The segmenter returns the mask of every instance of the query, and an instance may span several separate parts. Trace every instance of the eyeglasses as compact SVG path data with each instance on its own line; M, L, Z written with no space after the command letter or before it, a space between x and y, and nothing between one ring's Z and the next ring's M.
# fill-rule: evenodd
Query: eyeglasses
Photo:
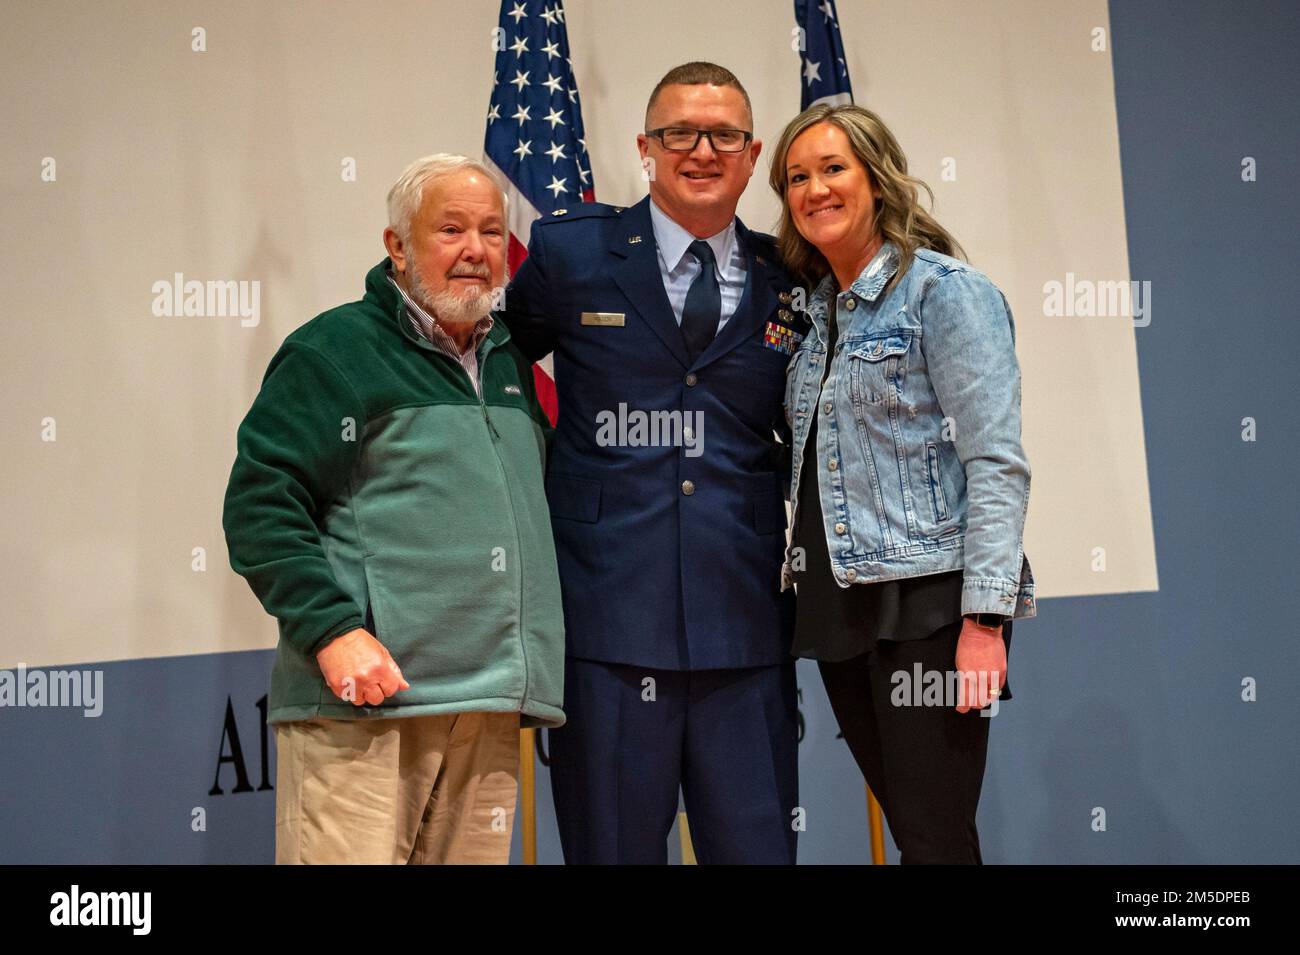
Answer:
M735 153L743 151L754 135L748 131L727 128L707 130L684 127L664 127L646 131L646 135L658 138L665 149L673 151L691 152L696 148L702 137L708 137L711 147L718 152Z

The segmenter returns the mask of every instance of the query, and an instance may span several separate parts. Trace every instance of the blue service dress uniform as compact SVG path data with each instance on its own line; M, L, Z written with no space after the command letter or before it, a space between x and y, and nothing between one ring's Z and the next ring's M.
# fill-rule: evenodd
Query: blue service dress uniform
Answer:
M565 859L570 863L663 862L681 786L697 858L702 862L794 862L797 796L797 704L791 644L794 594L780 591L789 484L782 403L786 370L798 320L790 308L792 286L776 256L773 239L735 224L748 271L741 302L707 347L692 360L663 285L647 198L629 208L588 202L534 221L527 259L508 288L502 316L515 342L532 361L552 352L560 414L547 468L546 487L560 569L566 628L565 727L549 732L552 785ZM628 429L614 442L600 423L638 413L680 413L684 426L699 422L698 446L648 443L654 436Z

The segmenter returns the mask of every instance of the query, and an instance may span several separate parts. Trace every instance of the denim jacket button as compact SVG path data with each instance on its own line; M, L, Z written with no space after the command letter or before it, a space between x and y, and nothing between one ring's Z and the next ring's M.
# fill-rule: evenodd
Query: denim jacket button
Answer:
M832 403L828 401L823 404L823 410L826 414L830 414L832 410Z
M856 308L856 298L850 297L845 304L846 308L851 311Z
M831 471L835 471L838 467L838 463L836 459L830 459L828 462L828 469Z
M845 578L850 581L856 580L857 576L857 572L853 568L846 571Z
M846 525L841 522L836 523L834 528L836 533L843 535L846 531Z

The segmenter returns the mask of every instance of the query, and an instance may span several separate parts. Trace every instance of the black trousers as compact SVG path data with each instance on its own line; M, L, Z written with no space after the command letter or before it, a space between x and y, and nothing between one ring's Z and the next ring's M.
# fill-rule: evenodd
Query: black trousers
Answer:
M843 662L818 663L839 726L867 782L880 804L904 864L982 864L976 822L976 814L985 768L991 710L959 713L951 706L893 705L890 696L899 694L892 676L902 670L912 680L918 662L922 672L953 672L961 622L954 622L925 639L900 642L881 640L869 652ZM1009 623L1004 626L1004 638L1009 642Z

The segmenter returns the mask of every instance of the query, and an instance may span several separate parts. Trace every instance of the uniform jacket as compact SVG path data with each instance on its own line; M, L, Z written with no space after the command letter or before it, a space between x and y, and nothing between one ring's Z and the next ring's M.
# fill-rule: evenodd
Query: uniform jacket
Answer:
M737 220L737 236L748 257L747 285L737 310L699 358L692 363L662 283L647 198L627 209L591 202L557 212L533 223L528 257L506 293L504 317L523 352L533 360L553 351L560 414L546 481L561 578L569 655L586 659L680 670L769 665L789 660L793 595L781 593L780 574L786 527L782 397L789 354L764 344L768 324L789 322L790 282L778 264L771 237L752 232ZM699 427L693 452L684 442L654 444L633 429L637 412L660 422ZM632 424L610 441L600 422L620 415Z

